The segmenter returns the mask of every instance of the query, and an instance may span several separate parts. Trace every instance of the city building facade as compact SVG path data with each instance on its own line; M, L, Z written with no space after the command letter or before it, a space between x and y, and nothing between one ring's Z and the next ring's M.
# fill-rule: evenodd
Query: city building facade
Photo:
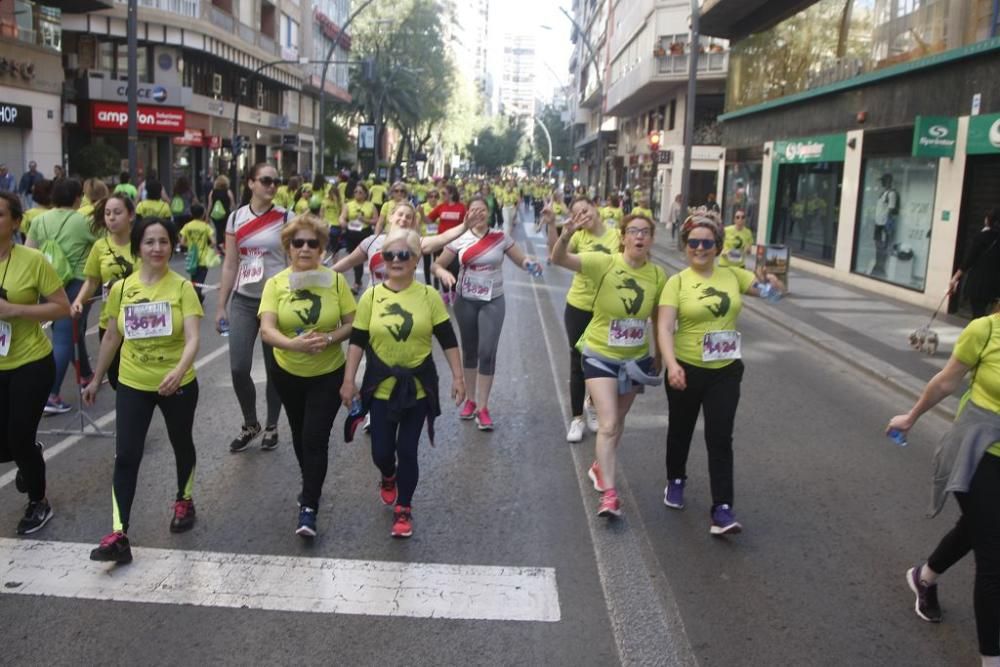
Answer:
M508 34L504 37L502 78L500 85L500 113L507 116L530 117L535 114L535 77L536 55L535 40L532 36L520 34Z

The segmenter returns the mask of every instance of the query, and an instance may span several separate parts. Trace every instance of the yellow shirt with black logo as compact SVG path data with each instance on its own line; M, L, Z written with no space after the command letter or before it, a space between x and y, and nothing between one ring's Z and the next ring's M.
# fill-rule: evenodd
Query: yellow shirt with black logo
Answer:
M415 280L410 286L398 293L381 284L371 287L364 293L359 301L353 327L369 333L369 344L373 352L387 365L408 368L417 368L432 351L433 327L450 320L439 291ZM379 385L374 395L378 399L388 399L397 381L393 378L388 378ZM417 398L426 396L423 388L417 380Z
M364 225L369 226L374 223L375 211L375 206L371 201L367 201L360 203L353 199L348 202L346 207L347 213L346 218L348 223L355 220L360 220Z
M369 189L369 200L376 206L381 206L384 202L386 193L388 189L386 185L382 184L378 185L372 185Z
M425 202L419 205L423 214L420 229L421 236L428 236L427 223L428 218L427 217L435 207L429 202ZM437 222L431 224L436 224Z
M585 229L577 230L569 240L569 252L577 254L598 252L610 255L618 252L621 244L620 234L617 228L603 223L599 223L597 235ZM582 273L575 273L566 298L568 304L578 309L590 312L593 307L596 283Z
M180 232L180 236L190 253L193 247L197 247L199 267L208 267L216 265L216 256L214 239L215 231L213 227L201 220L192 220L187 223Z
M671 277L661 295L659 305L674 307L677 311L677 326L674 343L674 354L679 361L702 368L717 369L731 364L733 360L702 361L702 354L705 333L719 331L735 331L738 317L742 309L742 297L756 281L755 275L746 269L727 267L716 267L710 278L705 278L689 268Z
M969 399L984 409L1000 413L1000 315L990 315L972 320L961 333L953 351L953 356L963 364L974 369L971 383L961 402L962 408ZM1000 457L1000 443L995 443L986 451Z
M18 305L37 305L40 298L60 291L63 286L54 269L41 252L21 245L14 245L7 257L0 265L1 286L7 291L7 302ZM10 346L6 356L0 356L0 371L12 370L44 358L51 353L52 347L39 322L19 317L12 317L1 320L10 326L9 339L5 344ZM7 327L3 325L2 330L6 331Z
M599 213L602 220L614 220L616 224L623 219L624 213L622 208L607 206L599 209Z
M610 255L599 252L588 252L580 255L581 272L597 286L592 319L580 341L582 347L590 350L603 357L616 360L640 359L649 356L649 338L651 334L647 329L647 320L651 317L666 283L666 273L650 261L638 268L630 267L620 252ZM633 335L619 335L624 330L630 331Z
M754 243L754 238L752 232L746 227L739 231L733 224L724 228L724 239L722 252L719 258L719 262L720 266L732 266L743 267L745 263L745 259L750 248Z
M631 215L637 217L643 217L650 220L655 222L653 218L653 214L651 209L639 206L635 206L631 211Z
M172 219L172 214L169 205L161 200L153 200L147 199L139 202L136 206L136 215L141 218L151 218Z
M129 242L122 245L115 244L110 236L105 236L98 239L92 247L84 267L85 278L97 280L101 287L102 304L99 320L99 327L106 330L108 318L107 295L117 281L132 274L140 262L133 256Z
M171 331L169 335L151 338L125 338L121 348L119 383L140 391L157 391L164 377L176 367L182 357L185 343L184 320L188 317L203 317L203 309L191 282L171 270L153 285L143 285L137 272L117 283L110 293L107 306L108 313L124 337L126 329L126 313L131 305L147 303L168 302L171 310ZM193 364L182 378L181 386L186 385L196 378Z
M293 271L289 267L267 280L263 290L258 315L268 312L276 314L278 330L288 338L294 338L304 332L317 331L321 333L331 333L340 326L344 317L357 311L354 298L342 275L322 266L319 271L330 275L331 286L291 289L289 282ZM317 354L306 353L274 348L275 359L279 366L290 374L302 377L313 377L334 372L346 363L341 344L329 346Z

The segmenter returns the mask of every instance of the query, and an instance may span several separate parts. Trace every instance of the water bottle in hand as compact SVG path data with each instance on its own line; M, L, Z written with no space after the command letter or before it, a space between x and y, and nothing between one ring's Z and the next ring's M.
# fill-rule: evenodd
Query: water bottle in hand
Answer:
M524 269L533 277L539 277L542 275L543 271L541 264L537 262L531 261L526 261Z
M348 443L352 442L357 428L364 420L363 407L361 399L356 396L352 401L350 407L350 411L344 423L344 441Z
M902 431L898 429L893 428L888 430L887 436L897 445L901 447L905 447L909 444L906 439L906 434Z
M224 337L228 337L230 333L230 327L228 319L223 318L219 322L219 334Z

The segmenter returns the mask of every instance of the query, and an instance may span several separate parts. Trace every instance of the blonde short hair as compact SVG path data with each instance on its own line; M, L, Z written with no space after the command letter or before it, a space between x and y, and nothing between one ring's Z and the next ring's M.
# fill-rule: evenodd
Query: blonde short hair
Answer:
M222 190L224 189L228 190L229 186L229 179L223 175L219 175L215 180L213 184L214 189Z
M388 235L383 245L384 249L399 241L403 241L412 253L418 257L422 254L420 235L414 230L399 228L394 228Z
M286 254L289 252L291 241L300 230L307 230L313 232L320 243L320 250L326 249L329 237L329 225L317 215L310 213L306 213L295 217L288 222L282 230L281 235L281 242Z

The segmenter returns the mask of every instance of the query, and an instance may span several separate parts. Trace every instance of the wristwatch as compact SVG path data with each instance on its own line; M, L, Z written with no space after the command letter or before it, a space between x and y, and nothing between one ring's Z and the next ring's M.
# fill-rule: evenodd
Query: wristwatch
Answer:
M332 345L334 341L334 337L333 334L329 333L325 335L326 342L328 346Z

